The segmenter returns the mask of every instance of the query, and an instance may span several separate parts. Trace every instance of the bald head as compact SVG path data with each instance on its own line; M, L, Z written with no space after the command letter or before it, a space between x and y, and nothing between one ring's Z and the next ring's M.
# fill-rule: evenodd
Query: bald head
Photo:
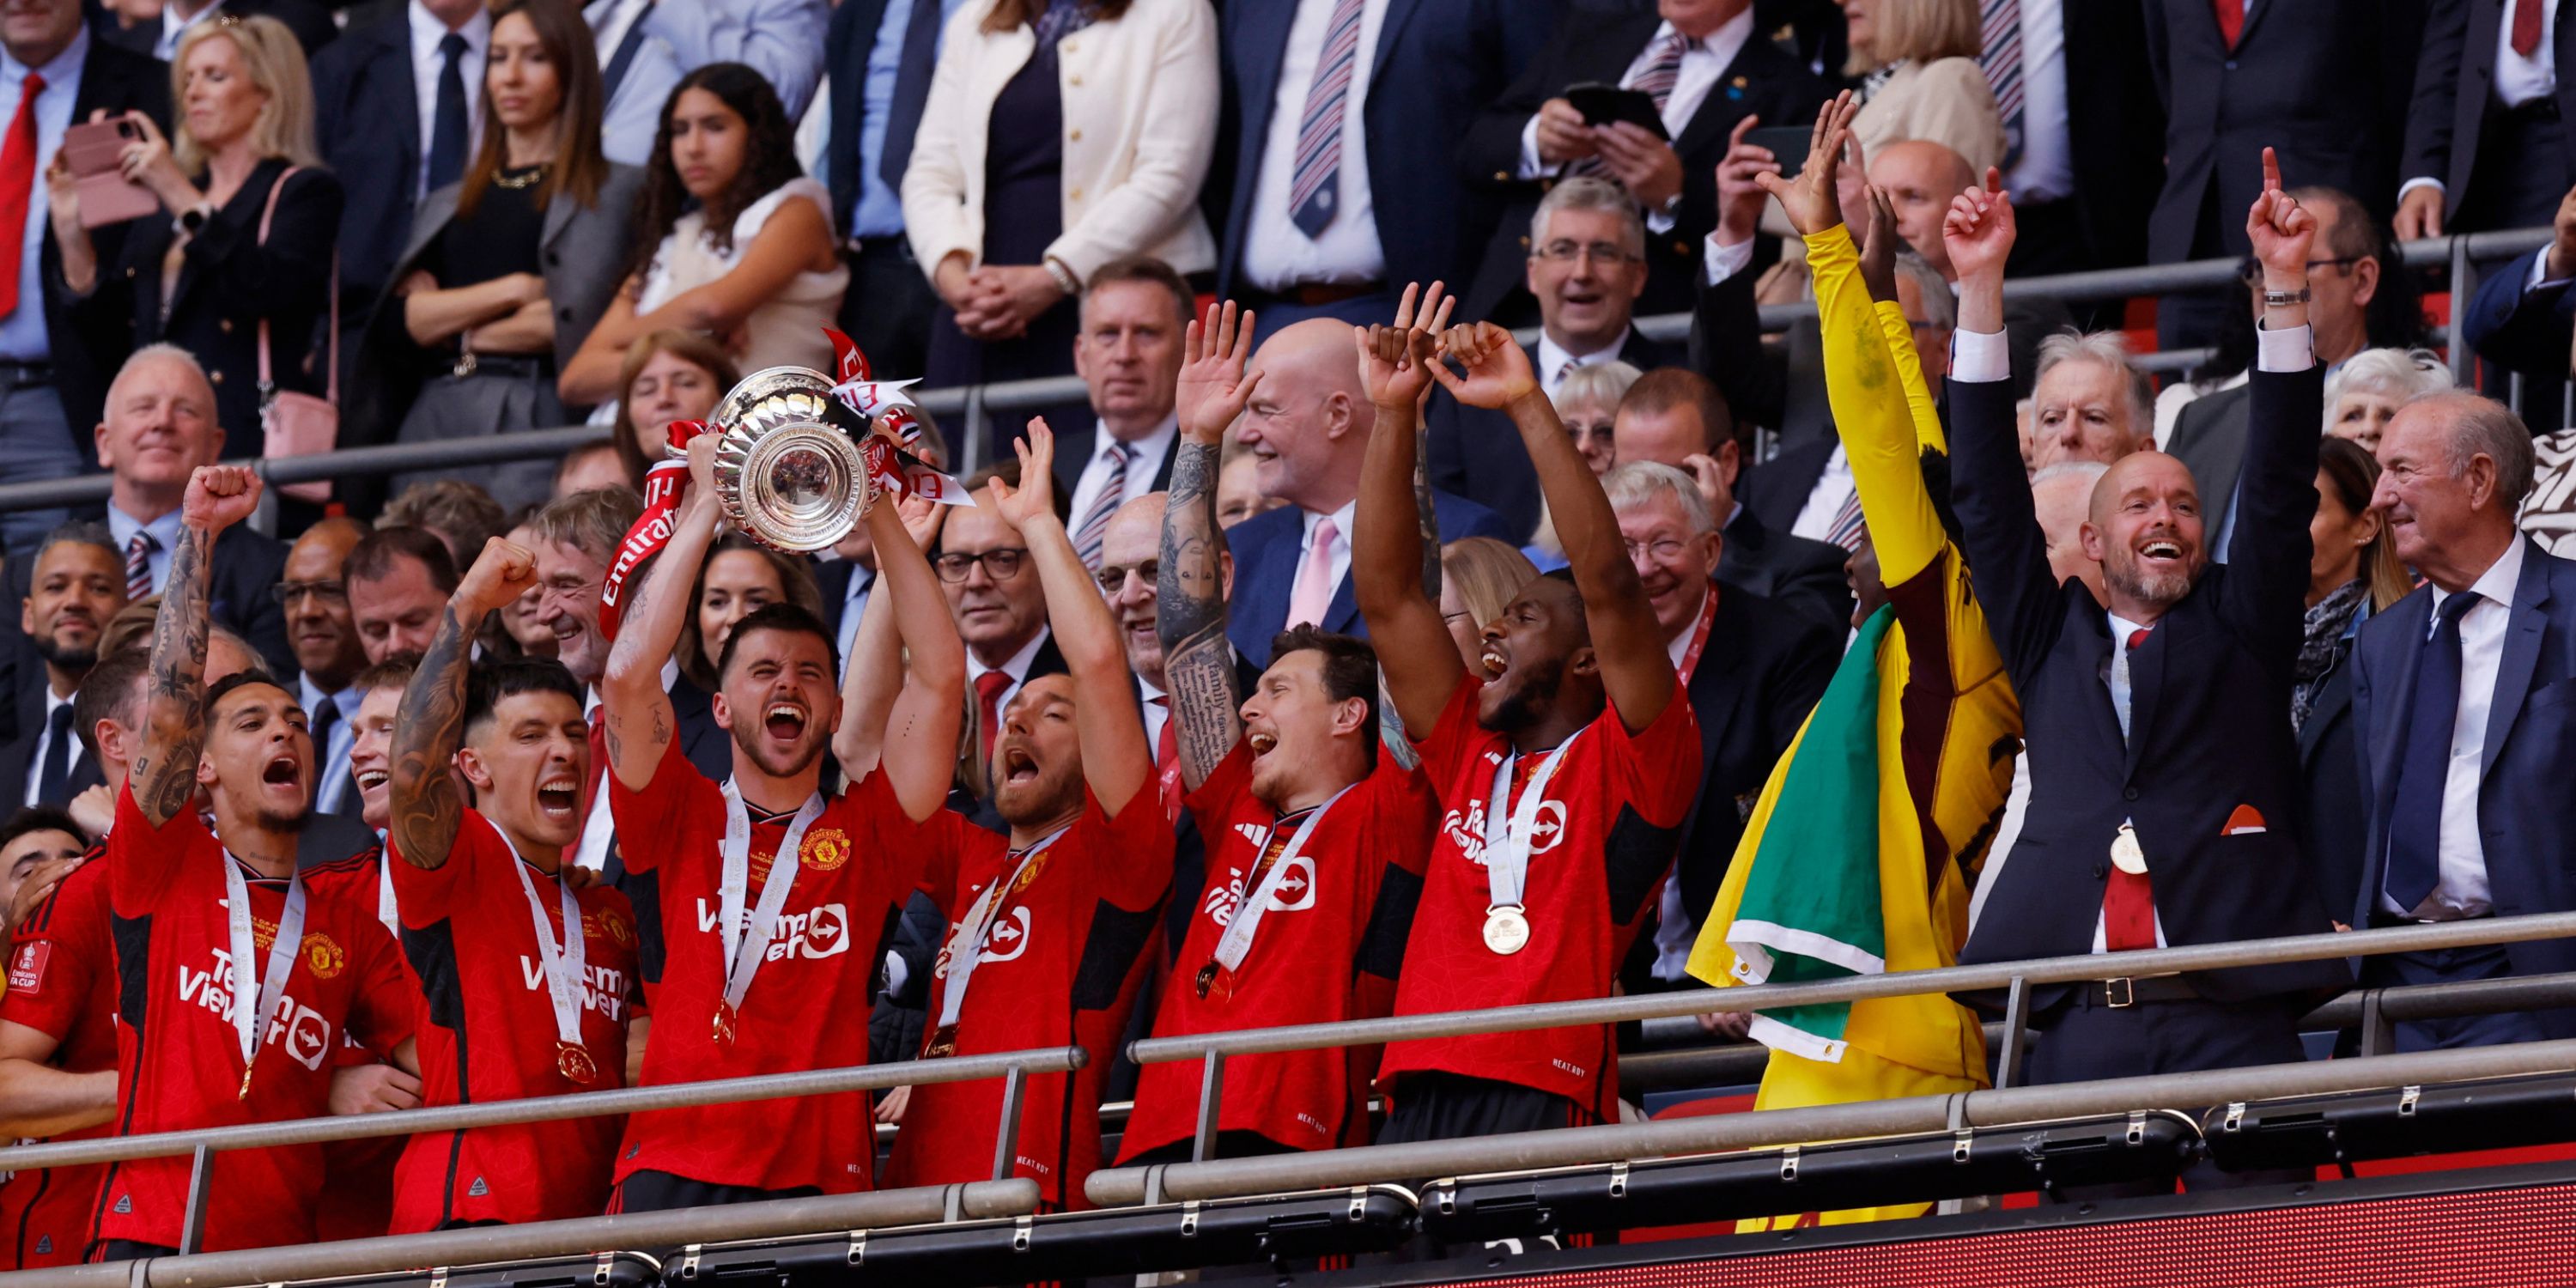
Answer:
M2083 533L2085 555L2101 563L2109 610L2126 619L2150 626L2187 593L2205 567L2204 529L2196 483L2188 467L2172 456L2156 451L2139 451L2112 463L2095 484Z
M292 650L302 671L324 690L337 693L367 661L348 602L342 570L349 553L371 529L347 517L330 517L314 524L290 547L278 588Z
M1953 198L1975 183L1975 173L1965 157L1944 145L1927 140L1908 140L1886 145L1870 154L1867 175L1869 183L1888 190L1900 235L1947 279L1954 277L1940 233L1941 222Z
M1311 319L1282 328L1256 349L1248 370L1261 376L1236 434L1257 462L1256 477L1261 491L1316 513L1331 513L1355 498L1374 411L1362 388L1350 324L1331 319Z
M2042 529L2051 570L2060 583L2070 579L2081 579L2101 597L2100 565L2084 554L2082 532L2089 514L2096 483L2108 470L2099 462L2080 461L2048 466L2030 480L2036 520Z
M1159 548L1167 493L1154 492L1128 501L1113 512L1103 532L1098 575L1102 590L1119 628L1120 640L1132 671L1158 689L1166 687L1162 648L1157 632L1157 590Z
M110 387L101 423L94 430L99 461L112 475L111 498L119 510L146 523L179 507L188 478L196 467L213 463L220 454L225 434L218 423L212 387L198 363L182 349L155 344L136 351L122 366Z

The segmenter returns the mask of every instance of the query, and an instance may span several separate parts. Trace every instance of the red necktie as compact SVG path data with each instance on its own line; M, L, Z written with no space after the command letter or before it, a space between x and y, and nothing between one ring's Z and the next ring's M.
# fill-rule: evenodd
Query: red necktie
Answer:
M2155 948L2155 917L2150 877L2147 873L2130 874L2115 865L2109 869L2102 910L2106 951L2118 951ZM2132 654L2145 642L2151 632L2141 627L2128 636L2128 649Z
M2514 0L2511 23L2510 38L2511 47L2518 56L2529 58L2536 50L2540 41L2545 0Z
M17 246L22 242L36 170L37 132L35 105L46 84L41 76L31 72L22 81L22 90L4 145L0 145L0 245ZM0 317L13 314L19 302L19 283L16 271L0 273Z
M2233 50L2237 44L2245 22L2245 11L2244 0L2214 0L2215 13L2223 40L2229 50Z
M1170 713L1169 696L1157 696L1148 700L1166 712L1156 743L1155 759L1160 797L1168 822L1176 822L1181 812L1183 796L1177 753L1177 718Z
M989 765L999 726L999 699L1003 691L1012 685L1012 678L1006 671L994 670L977 677L974 682L980 714L980 753L983 760Z

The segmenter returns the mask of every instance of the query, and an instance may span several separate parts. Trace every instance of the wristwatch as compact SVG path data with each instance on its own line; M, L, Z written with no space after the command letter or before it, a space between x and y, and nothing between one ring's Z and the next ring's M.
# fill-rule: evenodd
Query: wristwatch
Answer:
M2267 289L2263 291L2263 304L2266 309L2287 307L2309 303L2312 297L2311 289L2305 285L2295 291L2282 291Z
M179 231L192 236L201 231L210 214L211 207L202 203L178 213L174 222Z
M1078 296L1081 292L1081 283L1071 270L1059 260L1050 256L1043 259L1043 266L1061 291L1068 296Z

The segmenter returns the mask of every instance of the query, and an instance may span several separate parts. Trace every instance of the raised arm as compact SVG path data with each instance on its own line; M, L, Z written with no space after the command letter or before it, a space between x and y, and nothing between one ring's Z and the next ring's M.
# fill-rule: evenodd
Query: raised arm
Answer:
M908 659L907 673L884 729L880 763L907 815L916 823L929 818L944 805L955 762L966 670L964 646L921 548L927 537L917 540L898 505L881 498L865 518L878 557L880 584L870 599L869 612L876 612L879 599L889 599L900 647ZM925 531L935 533L940 516L934 504Z
M703 431L689 442L691 483L673 522L673 532L623 611L622 625L599 684L606 745L614 772L627 790L641 792L650 785L675 728L675 716L662 680L662 666L672 655L687 615L692 611L691 592L714 536L720 506L711 474L717 435Z
M451 767L462 742L471 648L488 614L511 603L537 583L533 553L497 536L491 537L450 598L437 631L405 691L397 715L390 756L390 832L394 851L415 867L434 870L444 865L461 824L463 804Z
M1430 730L1466 672L1434 599L1426 596L1421 567L1427 555L1415 489L1418 394L1438 370L1430 332L1420 325L1447 317L1441 286L1436 282L1416 310L1417 288L1408 285L1394 325L1354 329L1363 380L1375 413L1354 514L1350 573L1356 601L1378 653L1384 688L1402 722L1410 729Z
M129 781L137 804L155 829L188 808L197 791L196 774L203 743L202 703L209 636L210 553L221 531L251 515L263 490L260 480L245 466L204 466L194 470L183 496L181 532L171 556L165 591L155 623L150 658L143 748L132 764Z
M1672 662L1605 493L1566 435L1562 423L1530 368L1528 356L1506 330L1489 323L1453 328L1444 339L1443 352L1467 369L1464 378L1435 363L1431 372L1465 404L1505 410L1522 436L1581 597L1606 696L1630 732L1652 726L1679 690Z
M1222 438L1260 382L1261 374L1244 375L1254 331L1254 315L1228 301L1189 323L1185 331L1185 362L1178 380L1176 411L1181 435L1173 465L1158 557L1157 632L1162 646L1183 785L1194 791L1240 740L1242 696L1227 635L1227 546L1215 513Z
M1153 775L1153 765L1140 714L1129 700L1129 674L1113 617L1089 569L1084 566L1052 504L1053 435L1043 418L1034 418L1017 447L1022 485L1016 489L998 478L991 480L987 502L1021 535L1039 575L1055 640L1077 693L1076 724L1086 781L1105 812L1116 816Z
M2295 654L2312 551L2310 527L2316 504L2313 482L2318 468L2320 436L2311 431L2323 418L2322 378L2308 327L2308 261L2318 228L2318 218L2284 190L2276 158L2268 147L2263 152L2264 187L2248 213L2247 233L2262 273L2265 302L2249 389L2248 433L2222 603L2237 623L2260 623L2259 632L2285 666ZM2204 497L2203 512L2218 512L2221 498Z

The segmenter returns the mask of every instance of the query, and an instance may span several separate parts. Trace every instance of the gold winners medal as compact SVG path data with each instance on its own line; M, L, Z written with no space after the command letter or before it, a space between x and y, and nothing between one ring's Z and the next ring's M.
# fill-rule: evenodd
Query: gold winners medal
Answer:
M734 1044L737 1038L736 1011L731 1003L720 1000L714 1014L712 1032L714 1041L719 1044L729 1046Z
M246 1101L252 1082L252 1069L251 1065L246 1065L240 1084L237 1096L238 1100Z
M942 1025L935 1030L930 1041L925 1048L923 1057L933 1059L953 1056L956 1051L956 1027L952 1025Z
M2123 823L2110 847L2110 856L2114 865L2119 871L2132 875L2144 875L2148 870L2147 861L2131 824Z
M1195 993L1198 998L1205 999L1209 996L1212 986L1218 977L1219 967L1215 962L1208 962L1195 974Z
M557 1048L557 1067L560 1074L568 1081L578 1085L588 1085L596 1079L598 1071L595 1061L585 1047L570 1042L559 1042Z
M1505 956L1516 954L1526 946L1530 937L1530 927L1521 907L1513 905L1497 905L1489 907L1483 929L1483 940L1491 952Z

